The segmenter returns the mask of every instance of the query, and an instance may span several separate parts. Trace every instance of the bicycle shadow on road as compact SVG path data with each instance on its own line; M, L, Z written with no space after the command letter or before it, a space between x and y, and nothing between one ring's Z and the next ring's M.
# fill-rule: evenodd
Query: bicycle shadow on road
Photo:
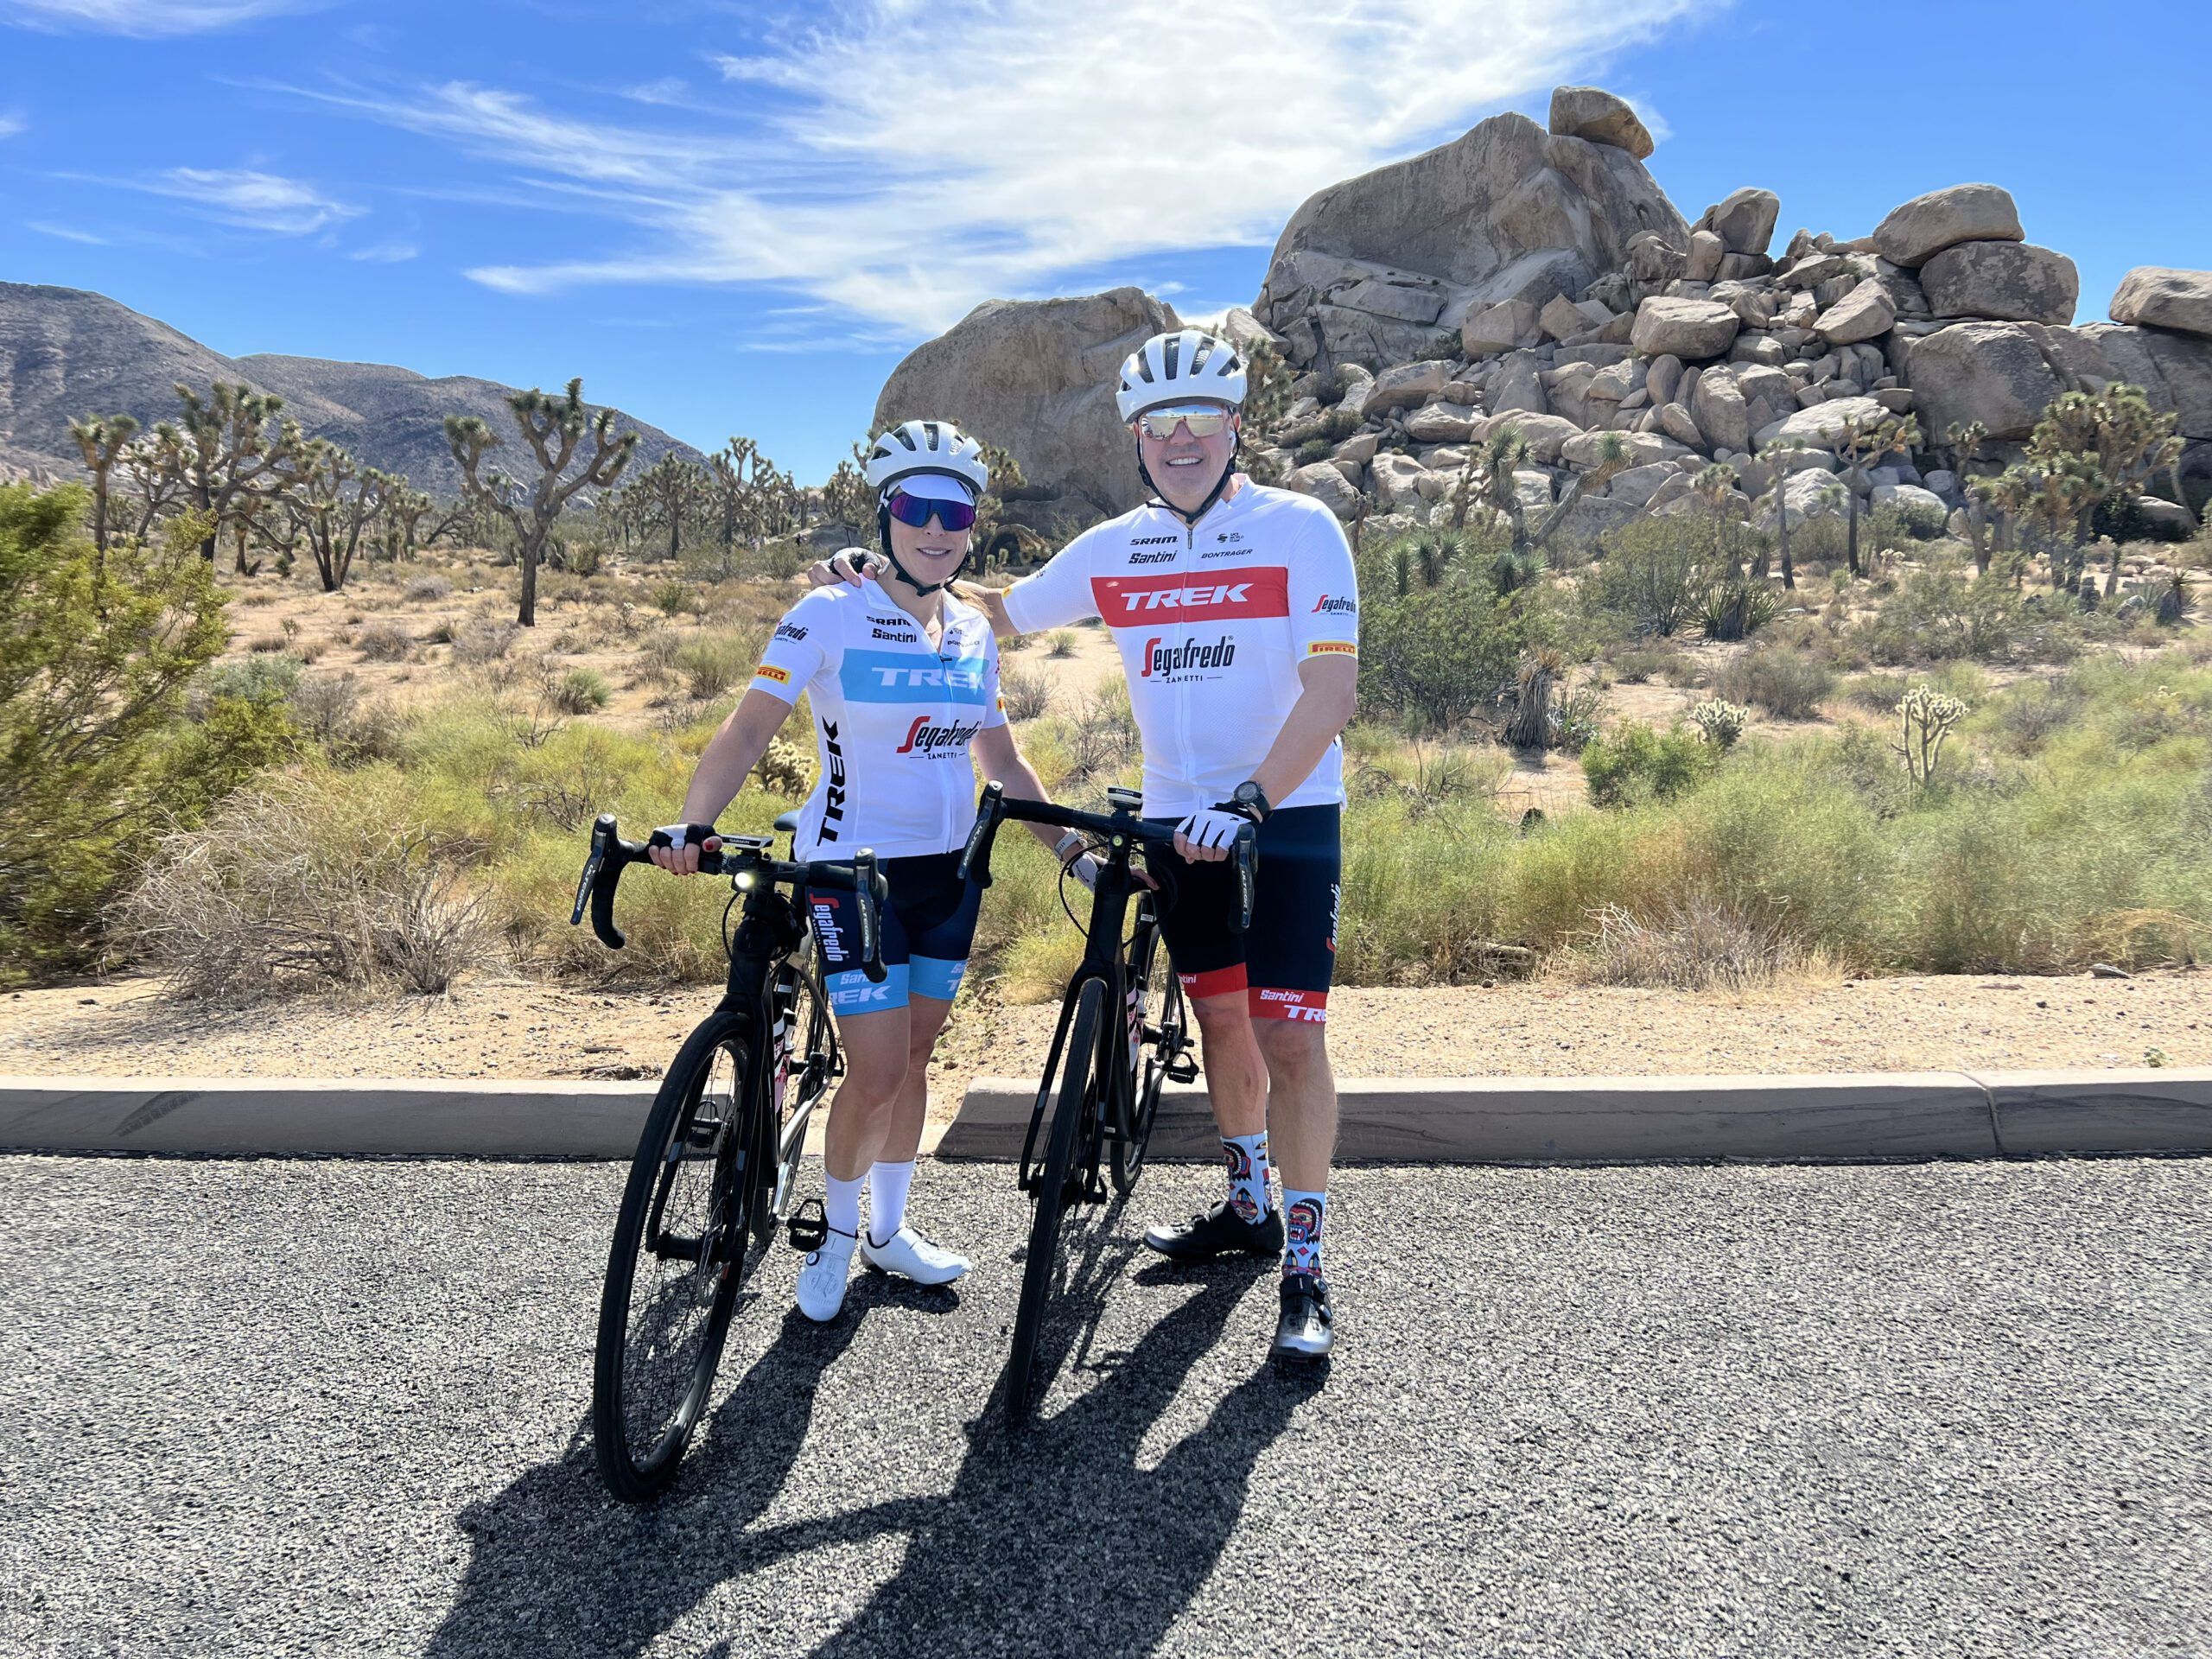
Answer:
M474 1548L457 1597L426 1651L449 1659L503 1654L635 1655L727 1585L737 1606L789 1605L791 1562L815 1551L899 1535L907 1540L899 1567L836 1632L804 1631L780 1645L842 1657L897 1650L906 1659L974 1652L984 1625L1022 1640L1052 1630L1090 1656L1147 1655L1204 1584L1241 1520L1255 1463L1287 1427L1312 1386L1263 1369L1243 1379L1151 1467L1139 1466L1143 1443L1253 1285L1249 1271L1212 1268L1188 1277L1192 1294L1124 1352L1089 1357L1096 1306L1128 1276L1126 1254L1106 1251L1080 1279L1065 1338L1084 1388L1011 1440L995 1403L974 1421L949 1491L759 1529L805 1446L817 1383L845 1350L858 1321L817 1328L795 1313L712 1415L707 1442L661 1503L638 1510L611 1503L600 1484L582 1427L565 1452L460 1516ZM714 1632L734 1653L757 1650L749 1629ZM1148 1288L1169 1281L1150 1271L1133 1279Z

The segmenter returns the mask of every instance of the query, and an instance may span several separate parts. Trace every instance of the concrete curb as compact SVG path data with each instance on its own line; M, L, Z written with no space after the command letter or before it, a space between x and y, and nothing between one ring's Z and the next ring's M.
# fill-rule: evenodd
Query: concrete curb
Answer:
M1611 1162L1724 1158L1809 1161L2212 1149L2212 1069L2144 1071L1461 1080L1364 1080L1344 1084L1338 1158L1346 1162ZM629 1158L657 1084L383 1079L0 1078L0 1150L236 1155ZM1018 1154L1035 1089L1028 1081L982 1078L971 1084L957 1120L925 1136L924 1149L950 1159L1007 1160ZM1171 1088L1152 1139L1153 1157L1213 1162L1219 1149L1203 1089Z
M2127 1071L1965 1072L1463 1080L1363 1080L1340 1084L1339 1160L1348 1162L1607 1162L1726 1158L1779 1160L1984 1158L2006 1154L2212 1149L2212 1069ZM938 1148L939 1157L994 1160L1018 1156L1036 1087L1026 1080L977 1078ZM1171 1087L1163 1099L1150 1148L1161 1160L1213 1161L1220 1150L1203 1088Z

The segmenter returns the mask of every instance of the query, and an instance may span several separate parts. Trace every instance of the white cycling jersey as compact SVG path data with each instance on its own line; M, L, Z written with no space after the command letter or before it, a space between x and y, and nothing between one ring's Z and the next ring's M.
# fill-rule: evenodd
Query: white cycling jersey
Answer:
M1039 572L1013 585L1005 600L1014 630L1026 633L1100 616L1120 648L1143 750L1145 811L1154 817L1176 817L1222 802L1260 766L1302 689L1299 665L1314 656L1357 653L1357 597L1351 552L1335 516L1316 499L1239 480L1236 490L1192 526L1154 502L1081 533ZM1341 744L1334 742L1312 772L1276 808L1343 803Z
M1002 726L997 647L987 619L976 609L945 593L940 642L932 647L919 626L872 580L860 585L817 588L792 607L775 629L750 685L790 702L809 695L817 740L818 779L801 812L793 855L799 859L836 859L867 847L883 858L931 855L960 849L975 818L976 787L969 746L979 729Z

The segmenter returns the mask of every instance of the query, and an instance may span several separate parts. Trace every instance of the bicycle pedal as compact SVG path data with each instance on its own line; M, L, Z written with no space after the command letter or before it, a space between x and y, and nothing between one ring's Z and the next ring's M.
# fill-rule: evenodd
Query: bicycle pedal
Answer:
M1167 1063L1164 1069L1164 1076L1168 1080L1180 1084L1195 1083L1198 1075L1198 1062L1186 1055L1179 1055Z
M810 1198L801 1201L788 1219L786 1224L787 1237L791 1248L803 1253L810 1253L822 1249L826 1243L829 1230L823 1200Z

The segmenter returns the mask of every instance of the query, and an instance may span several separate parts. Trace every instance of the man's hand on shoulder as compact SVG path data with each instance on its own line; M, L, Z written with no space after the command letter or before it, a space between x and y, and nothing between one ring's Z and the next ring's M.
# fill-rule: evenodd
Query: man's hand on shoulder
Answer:
M887 567L887 563L880 553L856 547L848 547L830 558L813 563L805 573L810 586L820 588L841 582L856 586Z
M968 581L958 581L952 584L955 594L964 601L981 610L988 621L995 634L1001 638L1011 637L1014 632L1007 615L1004 589L990 588Z

